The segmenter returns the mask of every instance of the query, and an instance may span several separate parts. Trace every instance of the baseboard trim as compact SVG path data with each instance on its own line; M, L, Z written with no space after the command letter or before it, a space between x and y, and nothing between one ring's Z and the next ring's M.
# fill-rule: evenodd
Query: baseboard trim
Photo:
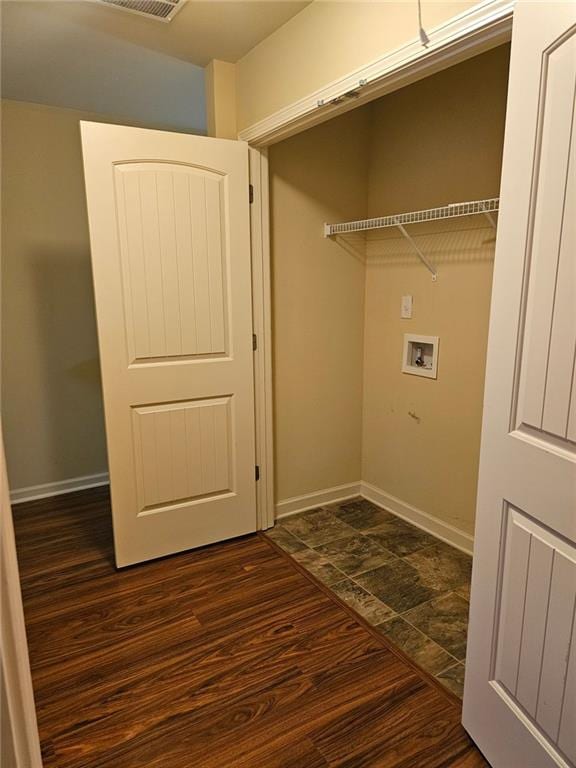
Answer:
M338 486L283 500L277 503L275 507L276 511L276 519L278 519L315 508L326 504L335 503L359 496L360 495L361 481L357 482Z
M109 484L109 477L108 473L99 473L60 481L12 490L10 494L10 500L12 504L17 504L64 494L70 492L88 489Z
M473 552L473 536L436 518L429 514L389 494L376 486L363 481L337 486L282 500L275 505L276 520L325 505L347 500L358 496L362 496L375 504L392 512L401 518L441 540L469 554ZM60 481L13 490L10 494L11 504L17 504L109 484L109 473L100 473Z
M439 539L472 556L474 540L473 536L417 508L387 493L381 489L366 482L362 482L360 491L361 495L373 503L395 514L399 517Z

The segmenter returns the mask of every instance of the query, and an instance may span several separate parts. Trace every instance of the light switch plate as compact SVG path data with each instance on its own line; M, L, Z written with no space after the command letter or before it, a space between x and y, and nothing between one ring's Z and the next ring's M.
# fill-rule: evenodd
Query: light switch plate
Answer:
M413 297L410 295L402 296L401 305L401 319L411 319L412 317Z

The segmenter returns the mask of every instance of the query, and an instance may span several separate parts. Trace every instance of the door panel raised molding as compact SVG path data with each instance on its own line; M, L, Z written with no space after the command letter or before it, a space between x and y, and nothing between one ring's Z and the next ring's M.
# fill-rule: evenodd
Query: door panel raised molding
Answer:
M521 349L519 385L520 389L516 422L517 429L525 426L537 430L544 439L549 435L559 439L571 450L576 450L576 389L575 383L576 329L576 193L576 32L571 28L543 52L538 119L539 130L535 147L534 182L530 211L526 259L527 277L524 296L525 314L519 340Z
M229 265L221 226L226 218L225 176L183 164L125 163L114 166L118 225L119 229L130 362L161 358L226 354L227 299L224 276Z

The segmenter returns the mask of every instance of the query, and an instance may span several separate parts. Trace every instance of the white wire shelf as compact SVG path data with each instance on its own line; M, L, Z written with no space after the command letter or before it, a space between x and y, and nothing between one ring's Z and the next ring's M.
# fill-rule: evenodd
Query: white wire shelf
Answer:
M489 214L499 211L499 198L488 199L450 204L435 208L374 218L348 222L324 225L324 233L325 237L348 233L359 232L416 223L481 214L488 215L494 227L494 223Z
M337 235L374 230L390 227L398 228L431 274L434 282L437 278L437 270L405 228L404 225L480 214L485 215L492 227L496 230L496 223L492 214L499 210L499 198L486 199L451 204L435 208L355 221L324 225L324 236L329 237Z

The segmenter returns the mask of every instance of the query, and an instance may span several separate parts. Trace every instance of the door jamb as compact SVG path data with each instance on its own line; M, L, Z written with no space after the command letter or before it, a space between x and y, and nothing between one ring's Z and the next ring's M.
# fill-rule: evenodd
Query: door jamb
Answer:
M28 650L20 584L20 578L15 543L12 510L10 504L3 446L0 431L0 480L1 550L0 555L2 606L1 615L1 666L2 684L5 690L9 732L2 734L11 736L12 747L16 768L42 768L42 761Z
M256 342L254 355L256 463L259 468L259 478L256 484L257 506L257 529L262 530L273 526L275 518L273 434L272 340L271 303L271 270L270 247L268 163L267 150L249 147L249 173L252 196L250 211L253 309L253 326Z

